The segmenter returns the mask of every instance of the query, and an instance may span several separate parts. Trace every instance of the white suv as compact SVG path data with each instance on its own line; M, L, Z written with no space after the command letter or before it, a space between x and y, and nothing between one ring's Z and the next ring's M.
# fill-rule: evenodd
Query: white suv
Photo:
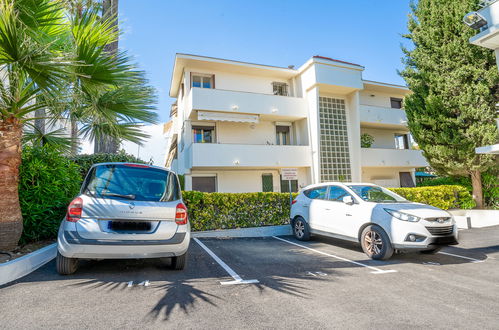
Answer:
M435 207L419 203L411 202L396 194L377 185L356 183L324 183L311 185L304 188L293 202L291 209L291 223L295 237L300 240L308 240L311 234L323 235L352 241L360 243L364 252L371 258L385 260L391 257L395 251L420 251L424 253L437 253L442 246L458 244L458 231L454 220L449 213Z

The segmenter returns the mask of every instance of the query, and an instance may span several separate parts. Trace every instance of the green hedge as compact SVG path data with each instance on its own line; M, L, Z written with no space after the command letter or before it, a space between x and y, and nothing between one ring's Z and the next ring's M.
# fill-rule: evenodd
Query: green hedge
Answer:
M289 223L289 194L285 193L208 193L193 191L183 191L183 199L187 206L192 229L195 231L265 226L270 225L281 225Z
M453 208L470 209L474 207L475 203L469 191L464 187L456 185L442 185L440 186L434 186L410 188L391 188L389 189L411 201L427 204L446 210Z
M499 209L499 166L496 167L486 172L482 173L482 184L483 194L486 206L491 207L489 208ZM452 185L459 185L465 187L472 194L472 188L471 179L468 177L439 177L441 178L429 179L425 180L417 185L420 186L429 186Z
M51 147L35 147L25 146L22 153L22 163L20 167L19 197L23 218L24 228L21 240L22 244L33 241L55 238L57 235L58 227L66 212L67 206L72 199L78 194L81 182L79 174L79 167Z

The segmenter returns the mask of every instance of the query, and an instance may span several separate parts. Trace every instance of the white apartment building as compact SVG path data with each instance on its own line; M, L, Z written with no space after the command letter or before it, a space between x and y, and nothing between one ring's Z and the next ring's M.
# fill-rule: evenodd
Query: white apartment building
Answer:
M363 66L315 55L298 69L278 67L195 55L176 54L169 95L177 99L171 110L171 129L172 137L166 162L166 166L185 176L185 190L228 192L288 192L288 182L280 179L281 168L298 168L298 180L292 182L292 191L316 182L335 181L371 182L390 187L413 186L415 168L428 165L421 151L412 149L405 112L402 108L402 100L409 91L405 86L362 80ZM369 148L361 148L361 134L368 134L375 139Z

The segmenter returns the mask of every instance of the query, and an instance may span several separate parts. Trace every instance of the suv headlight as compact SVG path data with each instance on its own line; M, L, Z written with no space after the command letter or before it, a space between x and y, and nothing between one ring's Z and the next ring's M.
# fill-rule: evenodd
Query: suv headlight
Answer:
M398 211L390 209L384 209L385 211L394 217L400 220L412 222L417 222L422 219L416 216L405 213Z

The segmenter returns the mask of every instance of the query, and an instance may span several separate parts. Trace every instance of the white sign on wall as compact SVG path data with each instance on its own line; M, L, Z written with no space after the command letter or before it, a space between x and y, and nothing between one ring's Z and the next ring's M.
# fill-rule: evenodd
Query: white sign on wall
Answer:
M296 168L282 168L281 171L282 180L298 180L298 169Z

